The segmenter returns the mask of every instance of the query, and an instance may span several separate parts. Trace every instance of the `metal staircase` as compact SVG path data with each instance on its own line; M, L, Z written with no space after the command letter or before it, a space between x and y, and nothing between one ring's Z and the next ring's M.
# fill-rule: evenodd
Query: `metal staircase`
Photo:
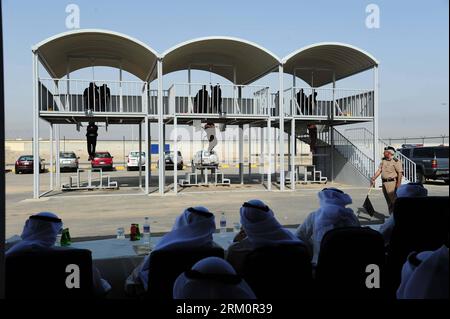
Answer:
M347 129L340 134L344 135L347 139L352 140L355 145L362 151L367 154L373 154L373 133L366 128L362 127L363 128L355 128ZM403 183L414 182L416 181L416 164L410 159L404 155L400 152L396 152L396 157L402 162L404 171L403 174ZM389 146L388 142L382 139L379 139L379 150L381 151L387 146Z
M374 172L374 160L362 151L348 139L338 131L333 128L334 136L334 140L335 150L342 156L363 176L368 180L373 176ZM331 138L330 131L326 127L320 132L318 132L317 143L318 147L324 146L331 147ZM310 139L308 135L303 135L299 137L304 143L310 144Z
M373 151L373 133L369 130L365 128L355 128L344 130L340 130L332 128L334 139L335 150L349 162L362 176L368 180L374 175L376 169L374 164ZM398 151L395 156L402 161L404 171L403 176L402 183L406 183L416 181L416 164L410 159ZM319 147L327 147L331 146L331 142L330 127L326 125L317 125L318 136L316 145ZM310 139L307 133L307 127L306 123L297 123L295 135L305 143L310 144ZM381 152L388 144L385 140L379 139L379 148ZM290 125L285 125L285 131L290 134Z

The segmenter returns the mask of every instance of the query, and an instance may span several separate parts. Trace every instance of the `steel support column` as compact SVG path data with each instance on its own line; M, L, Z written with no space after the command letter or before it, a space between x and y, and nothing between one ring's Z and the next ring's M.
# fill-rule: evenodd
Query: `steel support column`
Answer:
M53 190L54 186L54 151L54 134L53 125L51 122L49 126L50 127L49 134L49 140L50 158L50 162L49 160L50 166L50 190Z
M141 121L138 125L138 139L139 137L138 150L139 154L138 159L139 179L139 188L143 189L142 188L142 147L142 123Z
M151 166L150 163L151 159L150 152L151 154L150 139L150 129L148 116L146 116L145 119L145 171L145 194L149 194L150 173Z
M279 116L280 114L279 121L279 147L280 159L279 157L280 162L279 166L280 176L280 189L282 192L285 188L285 170L284 155L285 157L284 150L284 112L285 114L284 107L284 95L283 78L284 72L282 63L279 66Z
M295 119L296 118L292 117L291 124L290 146L290 151L289 149L290 157L290 170L291 190L295 190L296 183L295 176L295 146L296 142L295 133Z
M38 57L36 53L33 53L32 65L33 71L33 134L33 159L34 157L33 166L33 198L38 199L40 195L40 191L39 160L39 114L38 91Z
M267 120L267 139L268 147L267 145L268 159L267 178L267 188L270 192L272 184L271 178L272 174L272 158L271 153L270 155L272 145L271 140L271 120L269 117Z
M335 72L333 72L333 83L332 98L331 117L331 121L330 140L331 150L330 154L331 176L331 182L333 182L335 178L334 155L335 148L334 129L335 109L336 102L335 101L335 89L336 87Z
M55 124L56 139L55 144L56 145L55 150L56 154L55 158L56 184L56 189L59 190L61 189L61 179L60 160L60 126L59 124Z
M379 105L379 71L378 66L374 66L374 99L373 122L373 144L374 142L373 152L374 166L373 171L375 172L380 164L380 160L379 139L378 115ZM377 179L375 186L380 188L381 184L380 179Z
M244 167L243 150L244 152L243 145L243 125L239 125L239 149L239 171L240 183L243 184L244 184Z
M252 129L251 128L251 124L249 124L248 131L248 166L248 176L249 180L251 179L251 175L252 171L251 166L252 163L251 158L251 133Z
M165 172L164 149L164 135L163 137L164 132L163 125L164 125L163 120L163 86L162 76L163 70L162 60L158 58L157 67L158 95L157 99L158 115L158 145L159 165L158 169L159 179L158 177L159 185L159 194L163 195L165 191L165 185L164 176Z
M265 142L264 139L264 127L261 127L260 130L260 152L259 159L260 163L259 163L261 178L261 182L263 185L264 181L264 168L265 164L264 147Z
M177 118L175 115L173 121L173 125L174 123L173 134L174 137L173 142L173 150L174 154L173 158L174 166L174 178L173 176L174 191L175 195L177 195L178 189L178 175L177 177L178 169L178 144L178 139L177 134L178 136L177 129Z

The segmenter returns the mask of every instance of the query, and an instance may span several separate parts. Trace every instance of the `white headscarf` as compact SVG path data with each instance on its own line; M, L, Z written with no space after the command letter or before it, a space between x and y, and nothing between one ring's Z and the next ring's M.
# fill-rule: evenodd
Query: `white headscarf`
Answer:
M294 234L283 228L281 224L275 219L273 211L260 200L251 200L243 205L240 209L241 221L242 226L252 247L255 248L272 245L299 243L301 242Z
M177 217L172 230L161 238L161 239L155 247L154 250L165 250L181 248L186 248L184 249L203 247L213 244L213 234L216 230L214 215L209 212L207 208L200 206L192 208L192 207L185 210L182 214ZM147 289L149 268L150 268L150 259L148 255L145 259L139 275L146 290Z
M406 197L427 197L428 193L428 190L420 183L409 183L407 184L403 184L398 188L396 192L396 196L399 198Z
M26 222L21 236L22 240L17 243L8 250L6 254L10 254L14 252L37 248L49 248L55 245L57 236L62 230L63 224L59 217L53 213L49 212L42 212L31 216Z
M256 299L256 297L251 289L245 281L238 276L232 266L226 260L216 257L208 257L198 262L192 267L192 271L183 273L177 278L174 284L173 293L174 299Z
M426 251L418 254L414 253L410 254L402 270L402 280L400 286L397 291L397 299L448 299L449 295L449 249L445 246L443 246L435 251Z
M314 242L320 245L320 243L325 233L332 229L340 227L360 226L359 220L351 208L344 207L352 203L351 197L347 194L335 188L327 188L318 193L320 203L320 207L316 212L314 223Z

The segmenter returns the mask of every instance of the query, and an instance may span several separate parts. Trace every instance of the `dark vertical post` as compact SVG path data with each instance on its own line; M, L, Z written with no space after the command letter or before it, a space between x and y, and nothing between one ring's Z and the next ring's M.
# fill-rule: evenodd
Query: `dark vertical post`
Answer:
M0 176L0 189L2 190L0 193L0 201L1 205L0 210L0 245L4 247L5 239L5 169L4 171L5 164L5 156L4 152L5 148L4 137L4 129L0 129L0 165L1 169ZM0 65L0 127L4 128L5 121L4 120L4 89L3 66L3 54L2 11L2 3L0 0L0 54L1 58ZM5 268L4 249L0 249L0 299L4 299L5 295L5 289L4 285L5 281Z

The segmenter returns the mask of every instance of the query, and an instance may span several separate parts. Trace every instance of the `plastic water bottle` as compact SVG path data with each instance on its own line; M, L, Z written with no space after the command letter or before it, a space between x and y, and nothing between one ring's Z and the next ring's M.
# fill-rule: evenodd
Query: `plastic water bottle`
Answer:
M150 230L149 217L145 217L144 223L143 226L143 234L144 244L150 244Z
M224 213L222 211L220 221L220 233L226 233L226 225L227 223L226 218Z

